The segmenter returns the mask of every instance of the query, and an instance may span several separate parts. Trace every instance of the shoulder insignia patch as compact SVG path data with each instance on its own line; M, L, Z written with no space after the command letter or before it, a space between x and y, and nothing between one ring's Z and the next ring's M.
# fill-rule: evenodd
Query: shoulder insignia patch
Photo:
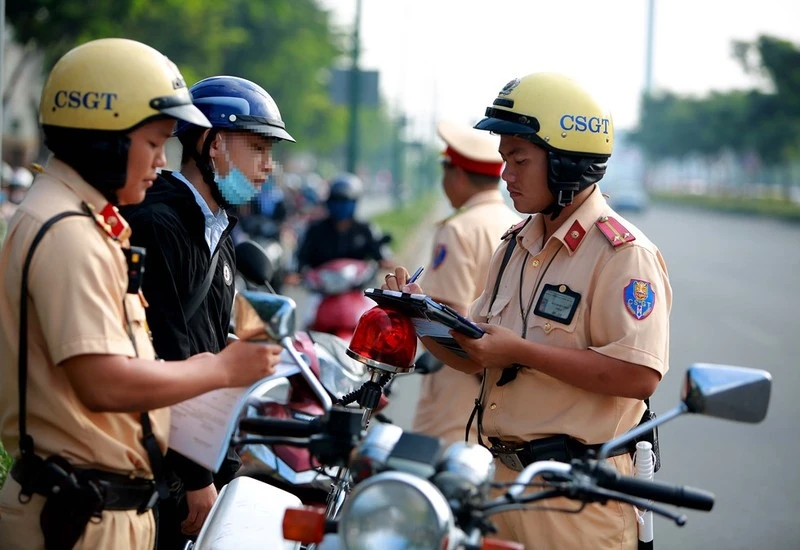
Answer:
M437 269L444 261L446 257L447 252L445 244L437 244L434 250L432 261L432 269Z
M621 224L615 218L607 216L602 216L594 223L603 234L614 248L635 240L635 236L633 235Z
M121 236L127 227L120 216L117 209L111 203L107 203L105 207L98 213L94 206L88 203L84 203L86 210L90 213L98 227L109 236L116 240L122 238L126 238L125 236Z
M586 231L577 220L569 228L564 239L570 250L574 252L582 241L586 233Z
M532 218L530 215L529 217L522 221L512 226L502 235L501 240L507 240L510 236L518 234Z
M628 285L624 288L623 295L626 310L637 320L644 320L653 310L656 298L655 292L652 287L651 282L642 280L631 279Z

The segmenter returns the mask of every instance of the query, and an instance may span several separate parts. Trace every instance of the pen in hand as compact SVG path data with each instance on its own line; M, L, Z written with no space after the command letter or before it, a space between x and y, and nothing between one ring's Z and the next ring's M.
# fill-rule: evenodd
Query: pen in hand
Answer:
M419 277L424 269L424 266L420 266L409 279L406 284L411 284L415 282Z

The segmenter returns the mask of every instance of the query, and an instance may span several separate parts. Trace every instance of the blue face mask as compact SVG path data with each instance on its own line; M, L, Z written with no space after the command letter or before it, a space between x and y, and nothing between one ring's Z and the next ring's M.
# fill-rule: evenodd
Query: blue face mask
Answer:
M227 148L224 152L226 159L230 168L228 174L224 176L216 176L215 181L219 191L222 196L229 205L241 205L247 203L257 194L258 190L253 184L231 161ZM225 147L225 143L223 139L223 148Z
M256 194L258 190L242 172L233 165L226 176L216 178L215 180L220 193L228 204L233 205L241 205L246 203L252 199Z
M354 216L356 205L356 201L350 200L335 199L328 201L327 206L330 215L333 220L340 221L352 219Z

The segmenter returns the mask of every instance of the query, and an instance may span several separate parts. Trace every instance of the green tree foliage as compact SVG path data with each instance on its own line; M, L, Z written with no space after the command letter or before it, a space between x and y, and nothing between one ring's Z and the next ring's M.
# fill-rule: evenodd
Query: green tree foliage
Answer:
M680 157L692 153L711 156L727 150L739 153L754 152L767 164L774 164L797 158L800 153L800 48L790 42L769 36L761 36L754 42L734 42L733 54L747 72L763 77L772 86L767 92L759 90L716 92L701 98L662 92L644 97L639 128L632 135L632 140L643 147L650 158L655 160Z
M349 48L346 36L332 28L329 13L319 7L315 0L30 0L7 0L7 18L13 27L16 39L23 44L34 44L47 53L47 68L61 55L76 44L99 37L120 36L142 41L163 52L179 66L189 84L207 76L228 74L245 77L261 84L276 100L289 130L298 141L297 147L314 150L318 154L336 154L345 139L347 116L345 107L333 105L328 96L328 71ZM369 122L366 129L372 139L364 152L388 147L392 137L387 115L365 109L361 119ZM287 148L278 148L278 154L286 153Z

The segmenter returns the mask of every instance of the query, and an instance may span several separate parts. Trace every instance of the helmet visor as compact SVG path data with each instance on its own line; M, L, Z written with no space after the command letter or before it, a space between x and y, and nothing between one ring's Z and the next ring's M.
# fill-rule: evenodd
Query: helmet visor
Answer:
M294 142L295 140L285 129L285 125L280 121L263 117L242 115L238 115L233 125L242 130L259 134L269 138Z
M205 128L210 128L211 124L207 117L189 100L180 97L170 96L166 96L153 99L150 102L150 107L158 111L162 114L191 124Z
M485 118L475 125L475 129L490 131L497 134L504 135L518 135L529 136L536 135L540 128L539 121L534 117L527 116L496 108L488 107L485 113Z

